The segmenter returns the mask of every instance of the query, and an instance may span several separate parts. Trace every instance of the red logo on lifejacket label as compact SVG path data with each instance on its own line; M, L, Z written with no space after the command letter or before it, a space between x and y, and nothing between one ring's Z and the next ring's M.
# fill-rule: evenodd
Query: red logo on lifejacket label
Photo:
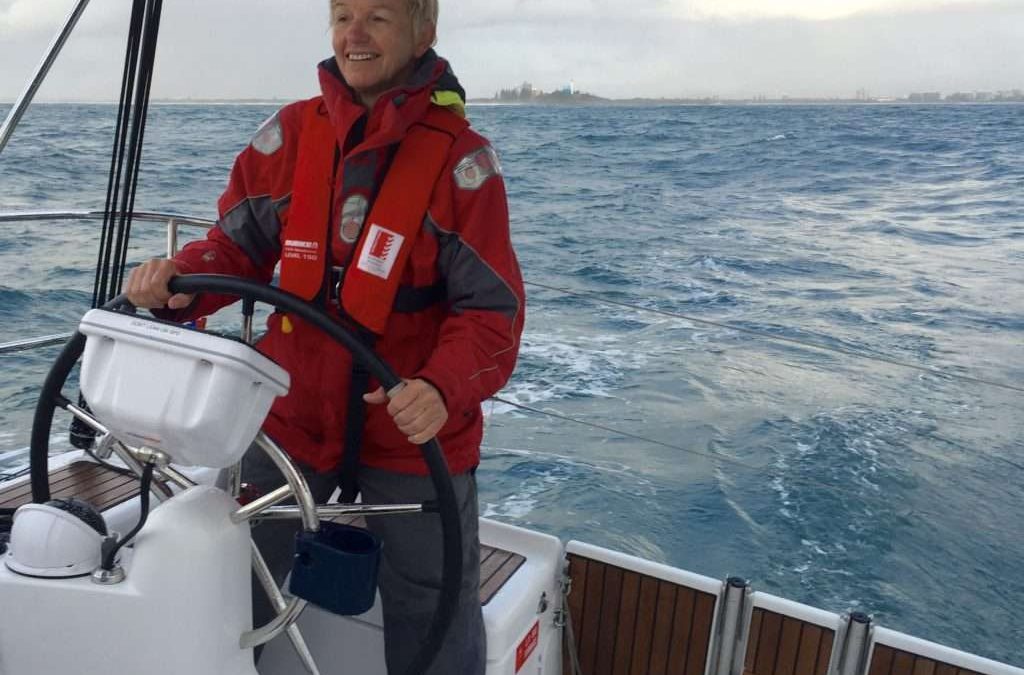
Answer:
M400 252L404 239L402 235L386 229L374 223L368 233L357 263L357 268L380 278L387 279Z
M376 233L370 248L370 255L375 258L382 259L386 259L388 254L391 249L395 239L395 235L389 232L383 230Z
M535 650L539 642L539 621L536 621L530 630L516 648L515 671L517 674Z

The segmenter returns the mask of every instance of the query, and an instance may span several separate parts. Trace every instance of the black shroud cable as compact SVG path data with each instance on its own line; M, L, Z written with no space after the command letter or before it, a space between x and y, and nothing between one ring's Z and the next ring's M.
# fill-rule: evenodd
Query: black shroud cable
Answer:
M123 282L148 109L163 0L133 0L122 78L121 90L113 143L104 212L104 219L99 243L92 301L92 308L100 307L117 295ZM71 423L69 439L73 447L85 450L93 447L96 431L76 418ZM88 411L88 405L79 394L79 405Z

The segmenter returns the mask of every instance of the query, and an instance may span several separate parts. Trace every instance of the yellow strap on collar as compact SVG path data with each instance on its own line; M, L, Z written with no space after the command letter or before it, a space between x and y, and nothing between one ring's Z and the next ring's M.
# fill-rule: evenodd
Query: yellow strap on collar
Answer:
M465 104L462 98L457 92L448 90L440 90L433 92L431 100L436 105L447 108L462 118L466 118Z

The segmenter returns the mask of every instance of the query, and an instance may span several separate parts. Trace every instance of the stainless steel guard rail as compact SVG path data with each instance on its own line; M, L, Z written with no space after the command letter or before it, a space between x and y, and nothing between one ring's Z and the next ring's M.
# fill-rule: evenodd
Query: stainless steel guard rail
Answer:
M216 224L214 220L169 213L137 211L132 214L133 222L166 223L167 256L171 257L178 251L178 233L181 226L208 229ZM105 213L101 210L61 210L53 211L0 212L0 226L20 223L46 221L76 221L103 220ZM28 338L0 344L0 355L65 343L73 333L65 333Z

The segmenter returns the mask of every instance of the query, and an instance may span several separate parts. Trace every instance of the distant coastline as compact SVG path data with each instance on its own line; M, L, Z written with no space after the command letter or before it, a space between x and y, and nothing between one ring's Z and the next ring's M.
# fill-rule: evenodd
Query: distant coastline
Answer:
M922 105L977 104L1024 104L1024 90L1014 90L991 95L963 94L957 93L948 95L930 94L926 96L913 94L903 97L860 97L856 98L802 97L788 97L772 98L761 96L745 98L698 97L690 98L647 97L621 98L607 98L583 92L538 92L530 96L478 98L471 98L466 102L472 105L520 106L624 106L643 107L666 106L734 106L761 105L886 105L899 104ZM211 99L205 98L153 98L151 105L213 106L218 105L251 106L284 106L302 97L286 98ZM36 101L35 104L92 105L117 105L117 101L69 100ZM0 106L12 106L15 101L0 101Z
M985 101L954 101L950 100L930 101L915 101L904 98L882 98L869 100L834 98L731 99L717 98L695 99L649 98L615 99L596 98L592 100L580 101L554 101L546 100L509 102L492 99L472 98L466 102L470 105L518 107L519 106L580 106L665 107L696 106L764 106L795 105L919 105L923 106L966 105L1017 105L1024 104L1024 98L1009 100Z
M757 96L745 98L722 98L717 96L666 98L637 97L624 99L611 99L576 90L573 84L551 92L546 92L536 89L528 82L515 87L501 90L490 98L471 98L468 102L472 104L515 105L571 105L676 106L738 105L814 105L897 104L1024 103L1024 90L1018 89L994 92L973 91L969 92L956 92L946 95L935 91L910 93L904 97L870 97L866 91L860 89L854 97L777 97Z

